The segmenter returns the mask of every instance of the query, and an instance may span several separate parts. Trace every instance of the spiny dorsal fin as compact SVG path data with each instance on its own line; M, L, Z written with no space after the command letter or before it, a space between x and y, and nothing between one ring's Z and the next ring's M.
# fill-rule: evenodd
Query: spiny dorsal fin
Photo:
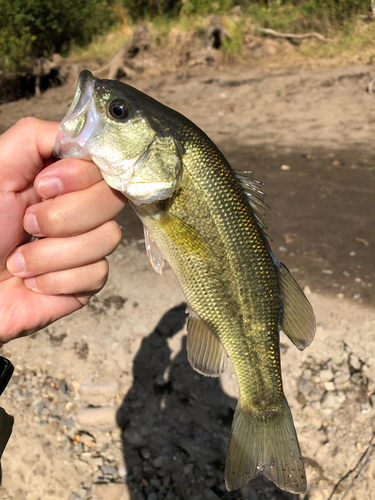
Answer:
M227 366L228 358L224 348L220 341L203 320L196 315L192 310L188 309L189 315L187 325L187 345L188 359L192 367L201 374L208 376L217 377L220 373L224 372Z
M259 225L263 231L267 230L267 226L265 224L263 220L266 210L270 210L270 208L264 201L265 193L261 190L260 186L264 186L264 183L250 177L251 171L243 171L234 169L234 171L237 178L240 182L242 187L247 195L248 201L253 211ZM265 236L270 239L268 235L265 232Z
M281 298L283 309L281 320L279 327L296 346L300 351L306 348L312 341L314 337L316 325L315 320L315 316L311 305L301 289L285 265L273 258L279 272L279 278Z
M144 234L145 242L146 252L150 260L150 262L154 270L160 274L162 274L162 270L164 263L164 259L159 250L152 236L149 232L147 228L143 226L144 230Z

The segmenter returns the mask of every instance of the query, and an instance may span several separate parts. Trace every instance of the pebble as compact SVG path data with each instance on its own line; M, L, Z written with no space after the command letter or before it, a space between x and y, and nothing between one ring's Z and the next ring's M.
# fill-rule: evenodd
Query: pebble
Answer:
M168 487L170 483L171 477L168 475L167 475L163 477L162 482L164 487L167 488L168 488Z
M353 353L350 353L349 358L349 363L352 368L357 371L359 371L360 370L362 365L361 361L357 355Z
M117 477L118 473L118 469L115 467L111 465L103 465L101 468L101 469L104 474L114 476L112 477Z
M83 432L79 434L80 443L81 442L84 444L91 443L94 441L94 437L90 434Z
M58 421L54 420L50 422L45 426L44 431L46 435L55 435L60 426Z
M334 383L330 381L324 383L325 389L328 391L334 391L335 389L336 388Z
M327 408L332 409L338 409L345 400L346 398L345 394L340 391L339 390L336 394L332 392L326 392L324 396L321 404L322 408L327 409Z
M168 457L162 456L158 456L160 457L155 458L152 463L153 467L157 468L161 468L162 466L168 462Z
M127 474L127 470L125 466L123 465L118 468L118 473L120 477L124 478Z
M76 469L79 474L86 474L89 469L89 465L88 463L84 461L79 459L75 459L74 462L75 469Z
M322 370L319 373L319 377L322 382L330 381L332 380L334 375L331 369L329 367L328 369Z
M205 489L203 493L203 498L206 500L220 500L220 498L210 489Z
M211 488L217 484L217 478L213 476L206 479L205 484L205 485L207 488Z
M313 417L309 419L309 421L316 429L320 429L322 426L322 421L320 419Z
M73 418L61 418L60 422L60 426L64 426L68 429L70 429L74 426L74 422Z
M103 458L99 456L100 457L96 457L92 459L92 463L97 466L100 467L104 467L103 463L104 464Z
M82 397L83 401L90 405L99 406L105 406L109 404L114 401L119 390L118 383L117 381L111 381L107 383L101 383L95 382L94 376L90 375L82 384L79 389L79 392Z
M66 394L68 391L68 387L66 381L63 379L61 379L58 384L58 389L64 394Z
M141 453L143 458L147 460L149 457L150 459L151 454L149 450L147 449L149 448L141 448Z
M194 467L194 464L192 463L188 463L190 464L186 464L183 469L184 475L188 475L189 474L193 471Z
M121 500L130 499L130 495L128 494L126 486L123 484L109 483L104 484L94 484L91 491L91 496L92 500Z
M315 491L311 491L311 495L309 495L309 500L326 500L327 497L326 496L322 491L316 490Z
M334 381L335 386L337 390L342 390L346 389L349 385L350 381L350 377L349 373L341 372L339 372L339 374L335 376Z
M116 419L116 407L104 406L102 407L90 407L82 409L77 414L75 418L76 424L80 426L84 429L98 429L102 431L109 431L117 428Z

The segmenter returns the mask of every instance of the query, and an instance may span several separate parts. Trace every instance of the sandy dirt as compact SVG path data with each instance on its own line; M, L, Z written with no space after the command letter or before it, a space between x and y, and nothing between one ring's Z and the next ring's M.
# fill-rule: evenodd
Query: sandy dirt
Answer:
M308 490L302 500L361 500L375 498L375 447L373 423L375 412L375 290L374 232L375 210L375 150L374 145L375 97L364 92L367 84L374 75L371 65L312 69L291 67L275 68L238 66L221 68L192 68L189 74L134 80L130 83L193 119L217 144L235 168L253 170L255 178L265 182L266 201L273 209L265 216L274 254L288 266L314 305L318 325L315 342L302 354L283 336L282 341L282 365L285 390L293 415L307 470ZM231 368L219 380L204 378L193 371L186 360L184 298L172 272L168 266L160 277L151 268L144 250L142 227L128 207L118 218L124 234L119 249L109 258L111 273L108 283L87 308L26 339L12 342L1 351L15 363L15 373L2 398L2 406L15 417L14 432L2 459L3 477L0 498L17 500L94 499L118 500L199 499L296 499L300 497L282 492L261 477L240 491L227 493L223 485L223 465L238 388ZM31 115L60 121L71 102L74 86L47 91L42 97L0 106L0 130L5 130L21 117Z

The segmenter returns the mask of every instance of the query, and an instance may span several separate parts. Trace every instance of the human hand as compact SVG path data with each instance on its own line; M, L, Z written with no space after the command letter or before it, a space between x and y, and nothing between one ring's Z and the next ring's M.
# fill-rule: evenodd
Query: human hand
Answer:
M114 191L104 182L98 168L92 163L84 160L70 159L55 160L51 157L58 130L57 124L26 117L0 136L0 318L0 345L17 337L27 335L84 306L94 294L104 286L108 273L108 264L104 257L114 251L120 241L121 233L117 224L112 220L125 206L126 200L122 195ZM42 239L31 241L31 234Z

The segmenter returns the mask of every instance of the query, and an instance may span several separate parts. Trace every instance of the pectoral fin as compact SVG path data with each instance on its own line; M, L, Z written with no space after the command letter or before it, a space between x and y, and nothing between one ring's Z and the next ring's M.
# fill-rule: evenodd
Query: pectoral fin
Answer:
M212 259L212 250L207 242L197 230L179 218L167 211L160 210L153 218L158 225L174 244L177 250L184 254L195 258L207 260Z
M164 263L164 259L157 246L155 241L152 236L144 225L144 232L146 252L150 260L150 262L154 270L160 274L162 274L162 270Z
M274 259L279 272L279 278L280 288L283 310L279 327L296 346L300 351L306 348L313 340L316 326L315 322L315 318L312 307L301 289L290 273L285 265Z
M192 310L189 310L189 315L187 325L187 343L188 359L192 367L201 374L208 376L217 377L220 373L224 372L227 366L228 358L225 350L220 341L203 320L196 315Z

